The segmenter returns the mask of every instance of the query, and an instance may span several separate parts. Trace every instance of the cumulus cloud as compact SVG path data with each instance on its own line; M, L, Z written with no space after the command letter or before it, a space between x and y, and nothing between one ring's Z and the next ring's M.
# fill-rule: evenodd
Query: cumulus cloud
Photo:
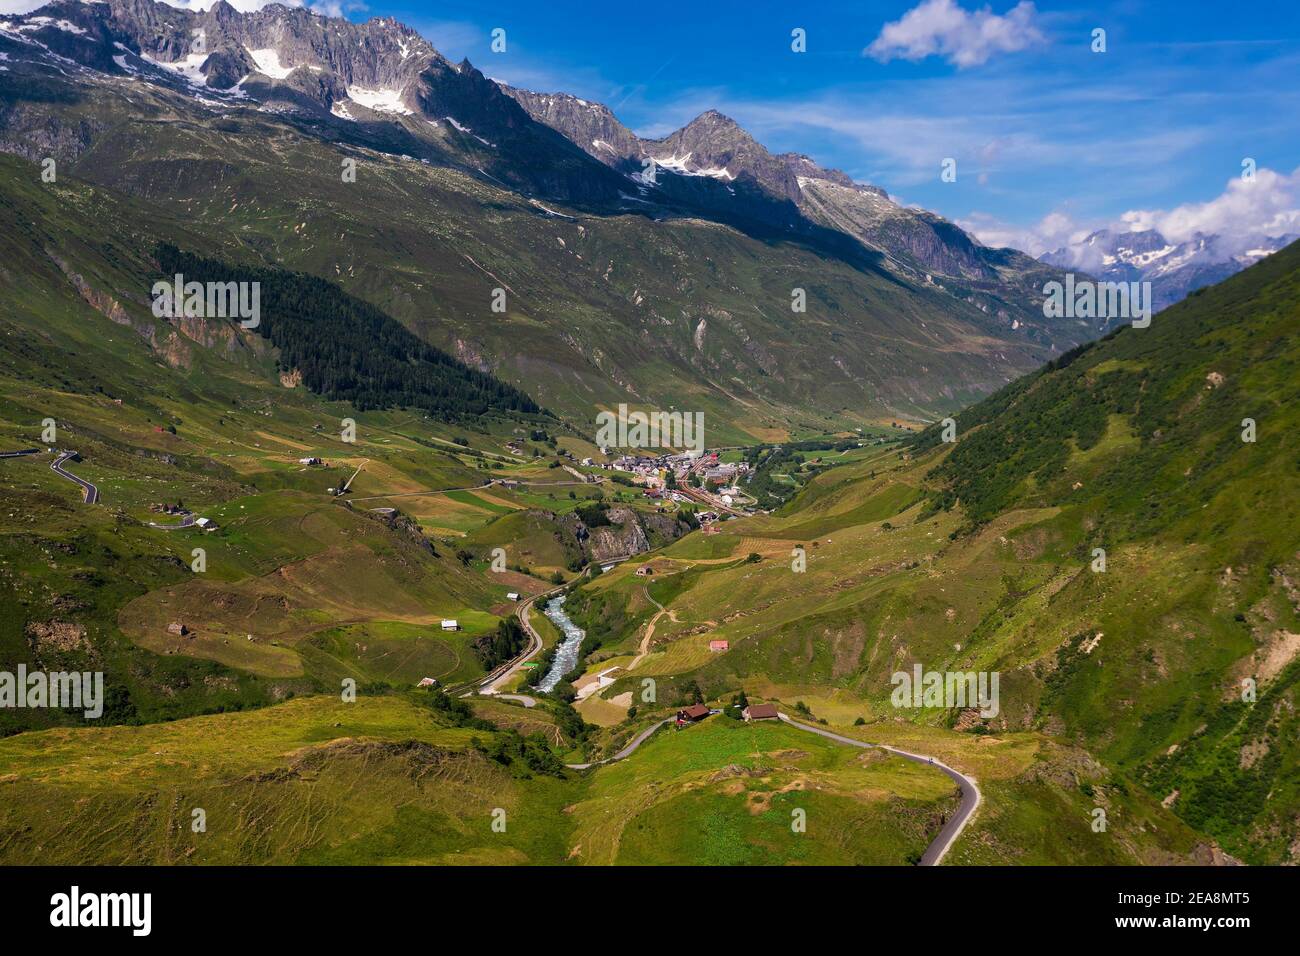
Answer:
M958 223L988 246L1009 246L1036 256L1065 247L1072 255L1074 265L1084 268L1098 265L1088 257L1101 254L1083 244L1088 235L1103 228L1118 233L1155 230L1171 243L1182 243L1198 235L1217 236L1216 251L1225 256L1237 255L1261 246L1265 240L1300 234L1300 167L1288 174L1261 167L1252 181L1234 176L1219 196L1207 201L1182 204L1170 210L1139 209L1127 211L1114 220L1079 221L1063 211L1054 211L1038 222L1025 226L1006 223L986 214L976 213Z
M1289 175L1268 169L1258 169L1253 182L1235 176L1221 195L1207 202L1183 204L1170 211L1137 210L1124 213L1121 221L1131 231L1154 228L1172 242L1182 242L1200 233L1218 235L1231 253L1247 251L1259 238L1276 237L1300 232L1300 167Z
M1015 52L1046 41L1036 23L1037 13L1034 3L1023 0L1004 15L997 15L987 6L979 10L967 11L951 0L924 0L899 19L884 26L878 38L862 52L884 63L896 58L916 61L938 54L960 68L981 65L996 54Z
M1082 225L1065 212L1054 211L1036 223L1025 226L1004 222L987 213L975 212L966 218L958 220L958 224L986 245L995 248L1007 247L1020 250L1035 256L1080 242L1096 228Z

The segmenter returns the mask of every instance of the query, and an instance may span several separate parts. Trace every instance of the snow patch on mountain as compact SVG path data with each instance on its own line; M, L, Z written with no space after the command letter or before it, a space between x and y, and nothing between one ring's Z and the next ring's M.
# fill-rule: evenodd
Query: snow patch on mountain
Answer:
M182 59L170 63L157 59L142 51L141 58L152 65L174 74L182 78L190 85L197 88L207 88L207 77L203 74L202 69L208 58L208 53L191 53Z
M278 51L273 48L267 48L254 50L244 47L253 60L259 72L267 76L277 79L287 78L296 67L282 65L280 60Z
M348 98L359 105L377 112L389 112L404 115L410 115L414 112L402 103L402 91L395 89L370 89L361 87L349 86L347 90Z

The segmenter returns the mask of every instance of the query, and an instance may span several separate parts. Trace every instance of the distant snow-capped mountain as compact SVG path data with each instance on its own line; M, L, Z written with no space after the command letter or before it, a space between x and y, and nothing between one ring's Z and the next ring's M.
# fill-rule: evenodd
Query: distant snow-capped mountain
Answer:
M1044 317L1041 288L1058 271L1016 250L989 248L943 217L894 202L885 191L797 153L772 153L732 119L711 109L662 139L635 136L606 106L563 93L532 93L490 80L470 64L446 59L414 30L387 16L357 23L275 3L244 14L223 0L200 12L150 0L55 0L30 14L0 16L0 53L25 73L51 73L74 85L176 96L205 113L271 113L311 135L453 168L531 199L583 204L594 211L714 220L766 241L790 241L861 270L889 273L947 309L971 313L986 333L1053 352L1108 331L1105 322ZM34 159L55 153L80 155L112 115L90 116L77 126L52 126L44 109L27 106L5 112L0 90L0 149Z
M1039 256L1041 262L1064 269L1077 269L1107 281L1150 281L1155 310L1172 305L1197 289L1221 281L1286 246L1299 237L1293 234L1274 238L1260 238L1243 250L1241 242L1230 243L1218 236L1198 233L1183 242L1171 242L1154 229L1125 232L1104 229L1092 233L1079 242Z
M1050 345L1055 330L1044 324L1040 308L1042 283L1056 272L1017 250L989 248L948 220L927 211L900 205L878 186L857 182L840 170L823 167L805 154L770 152L737 122L715 110L708 110L668 136L656 139L641 138L624 126L606 106L563 93L540 93L501 85L534 119L555 129L600 162L635 179L641 198L671 197L711 209L722 216L739 212L786 231L809 225L821 235L856 242L876 255L881 268L970 303L1004 326ZM1085 335L1102 334L1106 328L1086 329Z

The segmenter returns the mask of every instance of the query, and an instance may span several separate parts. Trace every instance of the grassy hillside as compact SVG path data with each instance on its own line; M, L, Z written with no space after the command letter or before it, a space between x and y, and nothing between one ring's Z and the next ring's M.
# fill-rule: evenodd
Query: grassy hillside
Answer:
M698 686L709 699L745 691L811 707L813 714L843 728L861 719L866 738L888 740L902 720L950 734L959 756L982 741L1034 736L1051 742L1049 767L1026 766L981 822L958 846L972 860L1052 859L1031 835L1045 827L1086 827L1093 809L1119 804L1163 833L1201 833L1201 848L1184 838L1154 847L1135 834L1127 849L1148 860L1173 851L1203 858L1214 846L1252 863L1294 861L1298 852L1295 699L1300 663L1300 529L1297 439L1300 248L1289 249L1161 314L1149 329L1126 329L1062 359L957 416L956 444L943 443L938 425L901 451L889 449L817 475L793 501L772 515L726 523L716 536L692 535L665 551L652 585L624 566L588 585L571 602L624 658L592 659L591 672L623 664L603 698L638 690L645 677L657 680L661 699L679 699ZM987 720L972 709L894 708L890 676L917 664L928 670L999 672L1000 712ZM1083 850L1076 857L1101 862L1109 851ZM1247 417L1256 423L1253 443L1241 439ZM1255 700L1242 700L1245 679L1254 680Z
M749 236L733 227L631 202L598 210L532 202L488 175L418 162L405 148L381 152L350 140L353 131L329 131L237 105L216 112L147 86L124 98L118 88L86 82L66 97L58 76L18 84L0 76L0 102L25 105L45 87L51 94L31 109L56 128L84 132L60 159L60 177L78 176L132 197L143 215L176 216L208 236L203 248L176 243L230 261L294 269L340 283L348 293L395 316L423 340L520 388L542 405L590 429L595 409L623 402L704 412L712 444L781 440L901 415L928 417L986 394L1050 356L1052 348L975 304L922 282L908 283L863 261L851 263L794 239ZM807 312L791 310L794 289L807 293ZM1075 343L1079 329L1061 330L1056 348ZM341 181L342 161L357 163L355 181ZM495 288L505 291L504 313L492 309Z
M610 802L597 781L631 763L580 774L558 766L609 754L668 709L652 708L605 731L584 727L571 710L545 702L531 710L498 699L442 708L409 687L426 675L455 684L483 674L473 643L515 609L505 591L537 592L544 582L515 570L491 574L486 552L497 544L536 574L565 570L575 554L554 539L557 527L602 494L617 518L591 532L613 549L624 535L665 543L682 530L622 489L555 485L560 470L506 445L534 441L537 417L509 410L452 423L406 409L368 410L315 394L287 376L283 352L229 324L155 320L145 295L159 267L151 256L160 237L212 257L222 253L161 212L145 231L118 198L74 182L48 188L13 177L3 185L0 273L12 309L0 318L0 442L3 448L41 448L37 455L0 461L0 667L102 669L109 689L104 718L96 723L56 709L0 712L0 859L9 862L192 863L490 863L771 861L907 863L921 851L952 807L952 785L925 768L862 765L851 752L777 728L669 731L646 748L652 777L686 761L692 770L662 801ZM84 505L78 487L50 471L50 445L81 453L72 470L99 486L100 503ZM726 840L696 848L685 839L701 805L725 821ZM607 829L618 814L621 851L588 832L596 818ZM213 532L182 524L162 503L211 519ZM789 829L793 805L809 812L807 834ZM357 420L356 442L342 441L342 419ZM356 704L339 697L348 678L360 689ZM353 492L342 500L327 493L351 478ZM490 828L496 809L506 812L506 832ZM41 439L47 417L58 429L52 443ZM483 484L496 476L524 482L514 487ZM196 808L206 813L206 831L192 829ZM461 631L441 632L444 617L456 617ZM548 642L559 634L539 621Z
M362 697L352 704L325 697L304 698L246 714L201 717L149 727L43 731L0 740L0 860L6 863L322 864L733 863L795 862L904 864L919 855L953 807L953 785L938 772L881 755L857 752L780 726L749 727L729 718L661 735L628 760L588 774L539 772L499 747L522 732L564 746L549 715L495 702L476 704L474 709L501 729L455 726L416 697ZM717 821L707 841L697 840L700 812ZM807 832L792 830L793 809L805 811ZM194 831L195 809L203 811L206 830ZM667 772L674 779L670 790L657 786Z
M407 685L427 676L460 681L482 671L468 644L509 612L506 590L539 590L541 581L497 579L456 559L452 537L488 522L496 513L469 511L460 529L426 527L400 513L371 511L382 504L405 509L422 497L340 503L326 493L350 479L358 497L477 486L500 473L531 477L534 465L503 452L506 442L527 431L537 417L506 410L454 424L402 409L363 412L345 402L327 401L279 375L280 352L230 323L155 319L147 294L158 272L152 256L160 236L202 251L208 242L162 212L146 226L112 197L82 184L40 184L22 164L6 158L0 191L0 279L7 308L0 320L0 449L75 448L82 458L70 468L99 487L100 505L83 505L79 488L50 471L51 453L0 461L5 508L0 511L0 665L102 668L110 691L106 721L143 722L266 704L297 694L337 688L342 678ZM82 721L60 711L0 711L2 732ZM216 521L219 530L206 533L156 509L164 503ZM457 617L465 629L444 636L436 625L441 617ZM343 441L344 418L357 421L356 442ZM185 637L167 633L175 621L187 625ZM53 440L43 440L47 419L56 423Z

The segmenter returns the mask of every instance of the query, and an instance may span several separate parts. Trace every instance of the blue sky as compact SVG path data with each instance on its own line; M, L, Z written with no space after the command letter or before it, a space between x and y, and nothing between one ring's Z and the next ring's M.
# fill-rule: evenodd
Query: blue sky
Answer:
M664 135L710 107L732 116L773 151L798 151L958 222L988 242L1039 252L1082 237L1094 227L1158 227L1175 242L1201 231L1238 233L1243 248L1260 236L1300 232L1300 5L1296 0L1110 0L1082 3L1057 0L819 0L809 3L727 0L689 4L554 0L450 0L435 5L405 0L305 0L318 10L343 10L353 19L390 15L421 31L445 56L469 59L487 75L534 90L562 91L605 103L640 135ZM1254 183L1241 182L1242 162L1249 157L1260 171ZM492 29L506 30L506 52L490 51ZM793 28L806 30L807 52L791 51ZM940 181L945 158L957 160L957 181ZM1106 52L1091 51L1095 28L1106 30ZM232 0L240 8L261 6L267 0ZM211 0L169 0L179 5L206 6Z

